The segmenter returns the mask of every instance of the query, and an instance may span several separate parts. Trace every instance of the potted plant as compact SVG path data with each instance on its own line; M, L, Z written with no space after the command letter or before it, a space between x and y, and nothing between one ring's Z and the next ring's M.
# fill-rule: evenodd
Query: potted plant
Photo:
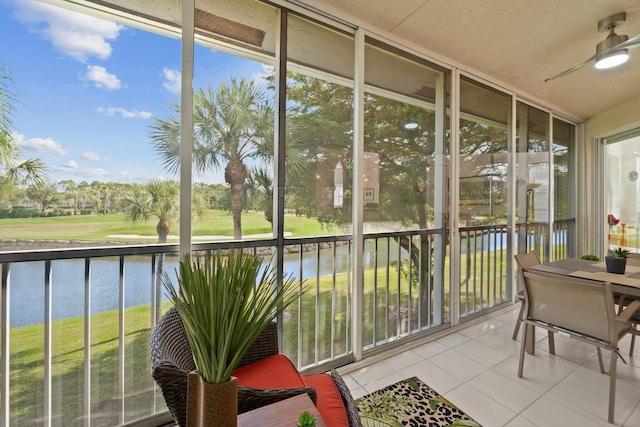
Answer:
M296 427L316 427L317 425L317 418L308 412L304 411L300 416L297 424Z
M181 316L197 370L188 375L187 407L187 426L214 426L218 427L237 426L237 380L232 377L232 373L253 342L273 320L300 296L296 280L288 277L279 283L270 264L264 264L261 257L237 251L222 252L218 250L209 256L192 258L188 253L180 260L178 270L178 287L174 286L167 273L163 277L163 282L169 298Z
M615 247L605 258L607 272L619 274L624 274L626 267L626 259L630 252L630 251L621 247Z

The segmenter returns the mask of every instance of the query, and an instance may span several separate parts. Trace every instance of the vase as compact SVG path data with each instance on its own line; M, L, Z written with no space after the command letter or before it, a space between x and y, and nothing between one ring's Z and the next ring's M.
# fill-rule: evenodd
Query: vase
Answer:
M608 273L624 274L626 266L626 258L617 258L605 257L606 269Z
M224 383L214 384L205 382L200 374L196 372L190 372L188 376L187 399L187 427L237 427L238 403L237 378L232 377L231 380Z

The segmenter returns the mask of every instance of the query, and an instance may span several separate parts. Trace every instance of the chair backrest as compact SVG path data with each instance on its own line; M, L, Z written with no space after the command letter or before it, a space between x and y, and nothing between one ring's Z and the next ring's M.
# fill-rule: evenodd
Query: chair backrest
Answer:
M539 258L535 250L527 253L514 256L519 268L522 270L531 267L531 266L540 264Z
M523 270L523 275L525 291L526 319L544 322L577 334L616 344L618 339L618 331L612 290L610 284L581 278L577 278L559 274L534 272L530 270Z
M640 254L638 253L632 253L627 256L627 260L626 264L628 265L635 266L640 266Z
M183 323L178 311L175 307L171 307L167 311L159 320L152 333L151 348L150 350L152 365L155 366L162 363L170 363L188 372L196 369L191 350L186 334Z
M519 284L518 288L524 287L522 274L523 270L530 267L535 265L539 265L540 263L539 257L535 251L532 251L524 254L514 255L514 257L518 266L519 274Z

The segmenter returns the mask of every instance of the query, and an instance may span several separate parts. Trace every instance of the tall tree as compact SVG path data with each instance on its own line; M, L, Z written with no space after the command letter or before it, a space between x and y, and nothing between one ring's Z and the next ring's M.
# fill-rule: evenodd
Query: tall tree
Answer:
M264 212L265 218L269 223L273 223L273 181L269 171L264 168L254 168L248 176L247 189L247 199L251 201L256 209L260 209Z
M32 185L27 188L26 193L27 197L32 201L36 203L40 206L42 213L45 213L46 209L54 204L58 199L59 195L55 184L51 184L47 185L43 184L37 185Z
M235 239L242 239L241 215L243 208L243 199L247 176L247 161L254 159L265 159L272 150L268 147L273 142L274 116L273 109L266 94L255 82L242 79L232 79L230 83L222 83L216 90L208 89L198 89L194 95L194 136L193 159L196 170L202 173L212 170L224 169L224 180L230 187L232 219ZM154 119L150 135L164 168L172 173L178 173L180 161L179 155L180 135L179 106L173 105L176 115L163 119Z
M166 243L169 234L171 229L171 223L177 219L179 214L179 188L177 183L173 181L154 180L146 184L135 184L124 198L124 213L127 220L134 224L150 219L152 217L158 217L158 222L156 228L159 243Z
M69 179L67 180L63 180L58 183L58 186L66 199L65 202L72 204L73 210L73 216L77 215L78 203L78 187L74 180Z
M15 142L14 131L14 125L12 117L15 110L16 98L10 87L13 81L6 66L0 64L0 196L6 195L15 187L27 184L41 185L46 183L47 176L45 172L46 166L38 159L21 159L21 151Z

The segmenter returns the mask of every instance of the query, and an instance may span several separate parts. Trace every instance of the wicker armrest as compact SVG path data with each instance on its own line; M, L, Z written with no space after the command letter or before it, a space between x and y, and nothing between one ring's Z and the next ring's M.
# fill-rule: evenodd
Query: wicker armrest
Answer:
M188 371L184 369L167 362L163 362L154 366L152 370L152 376L160 387L166 404L172 416L179 426L186 426L186 409L187 395Z
M246 412L292 397L305 393L308 394L315 406L317 402L317 396L315 388L311 387L290 388L272 389L261 389L239 386L238 389L238 414Z
M333 379L340 394L346 411L350 427L362 427L362 425L357 407L351 394L349 389L340 375L336 370L331 370L329 373Z

